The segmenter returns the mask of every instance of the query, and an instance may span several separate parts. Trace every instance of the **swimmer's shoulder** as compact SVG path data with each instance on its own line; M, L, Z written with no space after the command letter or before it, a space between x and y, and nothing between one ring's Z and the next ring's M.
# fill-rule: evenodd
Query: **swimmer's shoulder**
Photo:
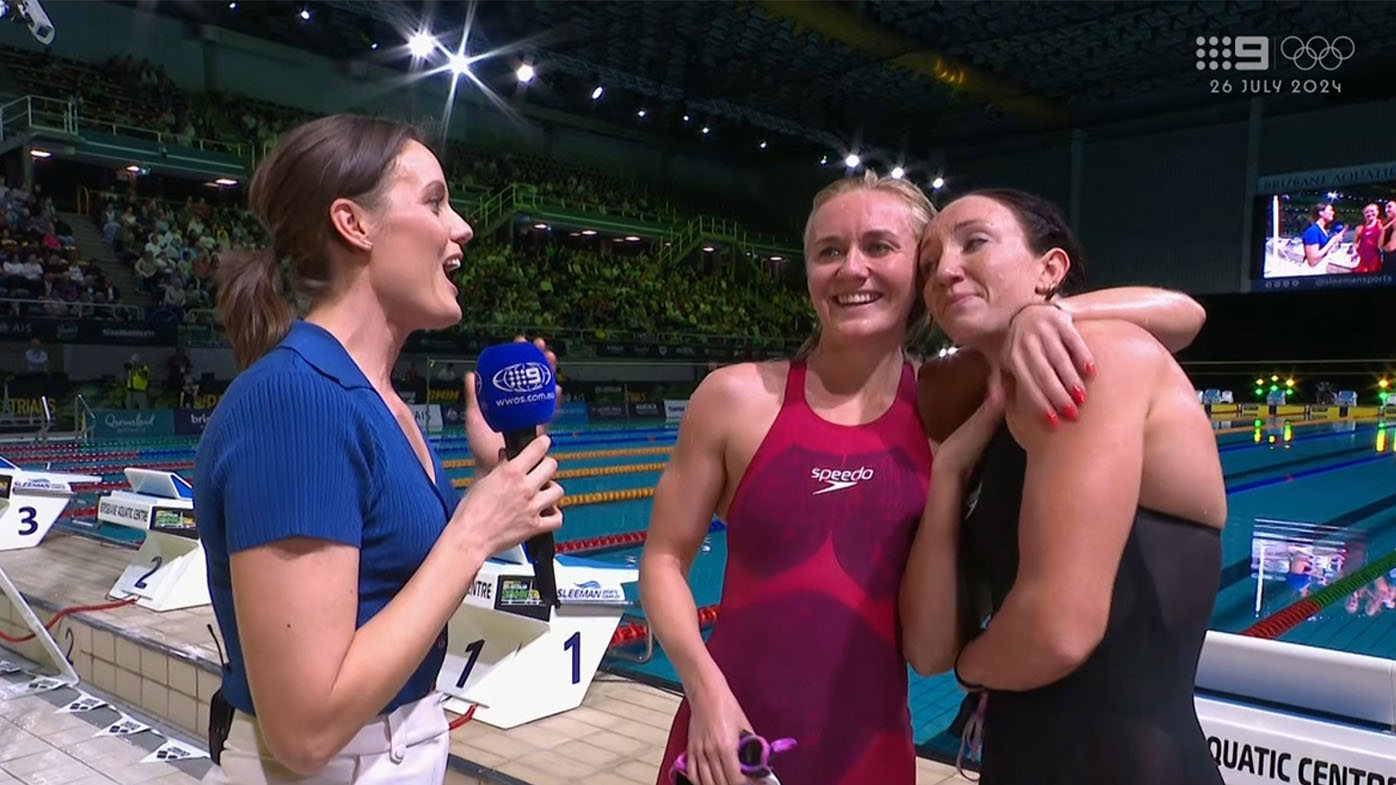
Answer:
M788 360L737 363L721 367L707 375L700 383L690 399L684 420L702 422L704 428L730 424L737 425L766 409L778 410L783 398L785 383L790 364Z
M759 362L745 362L724 366L715 370L702 380L690 401L690 405L711 403L721 405L735 404L742 405L759 405L765 398L779 403L782 397L790 364L788 360L773 360Z
M1098 368L1102 363L1103 358L1107 357L1120 364L1118 370L1122 372L1127 369L1131 373L1149 369L1156 369L1171 358L1171 354L1150 332L1131 322L1112 319L1082 320L1074 325L1091 352Z
M1088 430L1099 428L1114 428L1127 421L1138 419L1141 426L1158 394L1158 382L1171 359L1167 350L1147 331L1131 323L1117 320L1082 320L1076 327L1097 370L1094 376L1085 380L1086 400L1080 411L1079 423ZM1062 443L1062 439L1053 439L1058 427L1049 425L1034 400L1015 386L1010 387L1011 395L1007 414L1007 422L1014 437L1029 453Z

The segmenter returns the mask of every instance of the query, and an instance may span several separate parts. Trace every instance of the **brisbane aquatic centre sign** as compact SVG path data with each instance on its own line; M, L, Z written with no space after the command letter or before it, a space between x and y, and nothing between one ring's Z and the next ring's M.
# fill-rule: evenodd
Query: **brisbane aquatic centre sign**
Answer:
M1387 772L1390 762L1371 760L1360 751L1351 750L1344 760L1333 760L1338 756L1320 754L1302 739L1293 739L1291 744L1270 746L1245 737L1231 739L1211 734L1208 739L1210 751L1227 783L1293 783L1297 785L1396 785L1396 769ZM1267 739L1273 745L1275 739Z

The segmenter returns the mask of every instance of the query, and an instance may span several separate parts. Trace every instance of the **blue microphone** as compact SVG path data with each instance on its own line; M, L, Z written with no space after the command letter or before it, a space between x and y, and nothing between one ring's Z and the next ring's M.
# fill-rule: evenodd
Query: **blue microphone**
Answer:
M489 347L480 353L476 366L476 394L483 418L490 428L504 436L507 457L513 460L538 434L538 428L552 421L556 404L556 390L554 373L544 354L530 342L510 342ZM548 605L559 606L554 565L555 545L552 533L544 533L531 538L525 544L525 551L534 568L536 586L543 601Z

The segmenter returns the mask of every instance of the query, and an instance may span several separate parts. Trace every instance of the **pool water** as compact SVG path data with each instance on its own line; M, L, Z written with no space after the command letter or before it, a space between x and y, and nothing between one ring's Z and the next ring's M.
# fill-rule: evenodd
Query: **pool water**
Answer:
M1366 565L1380 566L1371 582L1345 594L1281 636L1280 640L1384 657L1396 657L1396 563L1384 565L1384 559L1396 559L1396 477L1395 429L1378 422L1327 421L1261 425L1218 423L1217 436L1229 497L1228 523L1222 535L1223 568L1212 628L1236 633ZM189 440L154 443L126 443L64 448L38 445L7 449L3 454L23 467L99 473L109 482L120 482L124 466L160 467L190 476L195 445ZM604 455L563 461L562 470L664 463L677 433L672 427L555 432L554 454L604 450ZM916 741L926 755L953 758L959 739L944 732L959 710L963 696L950 674L925 678L912 674L909 695ZM643 499L568 507L563 541L645 530L652 501ZM689 578L699 608L719 602L726 554L726 535L719 524L706 538ZM562 479L569 494L654 487L660 472L647 470ZM143 535L135 530L91 524L95 493L76 498L61 526L93 536L134 543ZM608 656L605 668L677 690L677 677L659 648L645 664ZM444 463L470 457L462 436L432 440ZM592 557L633 566L641 550L638 546L595 552ZM449 469L453 477L467 476L468 468ZM637 605L631 616L644 617ZM659 454L639 454L660 447Z

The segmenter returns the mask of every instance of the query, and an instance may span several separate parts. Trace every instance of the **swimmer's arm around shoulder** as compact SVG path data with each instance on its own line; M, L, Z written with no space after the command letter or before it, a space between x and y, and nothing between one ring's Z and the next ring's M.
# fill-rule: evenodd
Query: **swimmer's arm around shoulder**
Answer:
M1113 319L1128 321L1148 331L1171 352L1177 352L1191 344L1205 323L1206 311L1195 299L1181 292L1152 287L1127 286L1097 290L1061 298L1056 301L1076 322L1092 320Z
M482 565L486 548L467 540L460 527L449 527L413 576L386 607L357 630L359 561L366 487L377 493L371 458L342 409L340 396L290 406L304 396L270 385L263 401L244 399L227 415L227 427L246 431L219 459L224 480L230 566L237 624L249 682L262 733L272 754L292 771L308 775L322 768L366 722L382 711L420 665L464 595L462 573L474 574ZM442 591L450 585L462 585L460 592Z
M655 488L648 534L639 564L639 593L650 625L690 696L712 686L725 685L725 679L706 649L697 619L697 606L686 577L706 536L726 482L725 453L727 426L741 409L738 374L751 372L750 367L732 366L716 370L702 381L689 400L672 454Z
M958 597L957 562L964 488L969 474L936 465L933 470L927 502L911 549L900 589L899 610L903 639L903 653L914 670L921 675L930 675L950 670L963 641Z
M996 690L1026 690L1048 685L1068 675L1090 656L1102 639L1108 621L1115 577L1139 500L1143 462L1145 418L1164 348L1139 328L1128 323L1100 321L1081 326L1082 335L1099 361L1099 375L1089 383L1091 395L1110 404L1082 408L1080 420L1051 431L1029 402L1014 400L1010 405L1009 422L1028 455L1019 530L1020 561L1016 581L985 632L965 646L959 658L959 674L965 681Z

